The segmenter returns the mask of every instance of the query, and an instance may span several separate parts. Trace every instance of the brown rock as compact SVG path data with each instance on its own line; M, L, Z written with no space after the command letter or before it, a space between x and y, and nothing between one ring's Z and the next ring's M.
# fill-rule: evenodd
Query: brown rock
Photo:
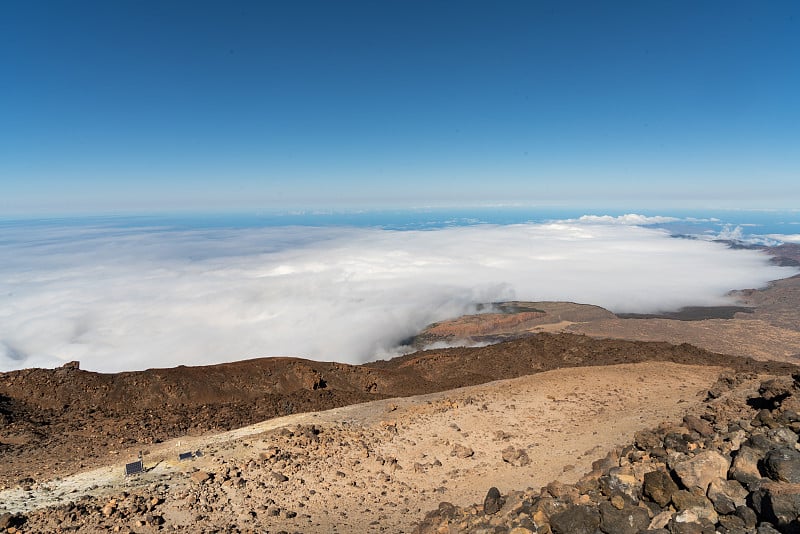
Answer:
M663 508L670 502L674 493L679 489L677 485L667 473L663 471L652 471L644 474L643 495L650 497L653 501Z
M761 458L761 454L757 450L744 444L737 452L733 460L730 472L731 477L743 484L747 484L755 482L762 478L761 474L758 468L758 464Z
M451 456L455 456L462 459L474 456L474 450L466 446L460 444L456 444L453 448L451 452Z
M517 449L512 446L510 446L502 451L502 457L503 461L515 466L525 466L531 463L526 451L522 449Z
M691 430L696 432L705 437L710 436L714 434L714 430L710 423L696 416L692 415L686 415L683 420L687 427Z
M191 475L191 479L194 483L199 484L203 483L211 478L210 474L204 471L197 471Z
M591 506L573 505L563 511L555 514L550 519L550 525L554 534L594 534L600 526L601 518L597 509Z
M734 513L738 506L744 505L748 492L740 483L735 480L727 480L719 478L712 481L709 487L707 495L713 504L716 511L721 514L730 514Z
M699 495L705 495L711 481L717 478L726 478L730 462L726 457L714 451L704 451L689 459L678 463L674 466L674 470L684 487Z
M618 509L609 502L602 502L599 507L601 515L601 522L600 529L607 534L637 534L639 531L647 529L650 522L649 516L646 509L630 505L625 506L621 509Z
M490 487L484 500L483 508L485 515L492 515L497 513L501 509L505 502L499 491L496 487Z

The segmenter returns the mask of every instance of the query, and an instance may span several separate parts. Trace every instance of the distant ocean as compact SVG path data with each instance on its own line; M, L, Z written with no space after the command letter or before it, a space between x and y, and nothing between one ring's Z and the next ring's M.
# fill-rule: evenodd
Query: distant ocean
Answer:
M378 228L389 230L420 230L486 224L503 225L539 223L615 218L618 224L635 222L624 220L625 214L634 213L643 216L642 226L665 229L675 234L703 238L737 239L746 243L774 245L784 242L800 242L800 210L595 210L583 208L501 207L479 207L474 208L429 208L386 210L307 210L285 211L272 210L223 213L175 213L136 215L47 217L0 217L0 229L10 230L15 227L34 228L78 228L87 226L124 229L129 228L185 231L208 229L248 229L286 226Z

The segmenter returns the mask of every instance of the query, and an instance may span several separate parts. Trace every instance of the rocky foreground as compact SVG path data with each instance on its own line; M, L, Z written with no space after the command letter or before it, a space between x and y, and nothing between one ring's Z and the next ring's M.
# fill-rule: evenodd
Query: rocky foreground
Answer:
M800 419L800 374L792 377L771 379L762 383L756 396L748 398L745 406L730 397L724 402L713 401L725 388L745 379L743 375L727 375L709 393L709 401L700 415L686 415L681 424L666 424L654 429L638 432L630 445L615 450L593 464L593 469L574 484L553 482L540 489L502 493L495 486L489 490L483 503L461 508L444 501L417 527L420 533L448 533L455 532L527 534L533 532L559 534L636 534L646 532L662 534L778 534L800 533L800 453L798 446Z
M0 525L8 532L327 532L487 532L622 533L667 527L667 532L760 532L768 532L766 522L786 533L794 518L781 523L773 513L781 496L797 499L792 473L800 468L796 461L798 393L792 378L768 378L753 372L662 362L570 368L407 399L390 399L315 413L286 416L222 434L168 441L145 450L145 473L125 478L121 463L50 481L24 481L20 486L0 492ZM178 461L178 452L201 451L191 460ZM724 492L732 504L717 495Z

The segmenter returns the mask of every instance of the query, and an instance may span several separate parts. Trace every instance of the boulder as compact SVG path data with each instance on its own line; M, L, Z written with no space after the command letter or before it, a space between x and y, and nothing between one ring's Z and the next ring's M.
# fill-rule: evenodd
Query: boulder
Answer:
M583 505L571 505L563 511L557 513L550 517L550 525L551 529L554 534L594 534L600 526L601 520L599 512L595 507Z
M754 510L746 506L738 506L735 512L736 517L738 517L742 519L745 525L745 528L753 530L758 522L758 518Z
M608 502L604 501L599 505L601 517L600 529L607 534L636 534L641 530L646 530L650 523L649 515L646 509L628 504L627 503L620 509Z
M610 470L609 474L602 476L598 480L600 488L603 494L610 497L616 494L623 494L634 500L638 500L641 492L641 484L634 475L624 472L620 467Z
M779 406L782 400L791 395L792 387L792 381L784 378L777 378L762 382L759 388L759 393L762 399L766 401L774 408Z
M712 480L719 478L726 478L730 464L729 459L717 452L711 450L702 452L687 460L678 463L674 466L674 470L684 487L696 494L701 495L705 495Z
M676 508L680 513L675 517L688 518L689 519L675 519L679 522L690 522L702 519L707 519L712 523L716 523L718 519L718 515L711 502L707 498L685 490L679 490L673 494L672 501ZM683 513L688 511L688 515Z
M652 471L644 474L644 478L643 493L653 501L663 508L670 502L674 493L679 489L677 485L667 473L663 471Z
M798 519L800 515L800 484L795 484L783 482L768 482L761 485L759 489L751 494L752 506L758 515L760 520L769 522L777 526L782 532L800 532L800 523Z
M748 492L738 481L719 478L712 481L709 487L707 495L709 499L713 504L716 511L721 514L732 514L736 511L737 507L744 505Z
M762 478L758 465L762 455L760 451L747 445L743 445L737 452L733 460L730 472L730 477L745 485L757 482Z
M635 433L634 436L634 441L637 447L642 450L646 450L656 448L662 446L662 441L655 432L648 430L643 430Z
M747 528L744 521L740 518L734 515L724 515L719 517L719 524L725 528L728 533L740 533L738 532L745 533Z
M783 447L768 451L762 462L763 469L766 475L773 480L777 481L795 483L800 483L800 452L793 448Z

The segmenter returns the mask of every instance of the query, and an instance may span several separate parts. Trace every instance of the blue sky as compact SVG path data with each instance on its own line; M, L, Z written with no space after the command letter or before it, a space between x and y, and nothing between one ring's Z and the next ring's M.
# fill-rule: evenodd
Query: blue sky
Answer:
M0 214L9 214L319 207L348 208L505 203L631 208L797 208L800 201L800 2L412 2L168 2L8 1L0 5Z

